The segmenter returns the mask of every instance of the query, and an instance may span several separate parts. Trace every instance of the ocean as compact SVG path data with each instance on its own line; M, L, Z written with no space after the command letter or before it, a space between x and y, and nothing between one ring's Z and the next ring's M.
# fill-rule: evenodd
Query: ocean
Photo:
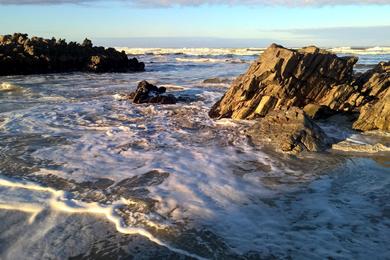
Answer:
M274 258L313 259L368 259L387 259L390 254L390 153L383 150L390 148L390 135L385 133L359 133L335 124L319 124L328 134L345 137L347 144L342 149L308 155L303 158L275 153L267 148L252 146L243 132L253 121L213 120L208 117L208 110L225 92L234 78L243 73L264 49L258 48L236 49L142 49L118 48L146 63L146 73L110 73L102 74L74 73L0 77L0 259L270 259ZM192 97L192 102L173 105L136 105L123 98L143 80L161 86L176 95ZM343 47L330 49L340 55L358 55L357 73L363 72L381 61L390 61L390 47L356 48ZM387 148L378 152L373 148L378 142ZM356 144L367 148L359 151L354 149Z

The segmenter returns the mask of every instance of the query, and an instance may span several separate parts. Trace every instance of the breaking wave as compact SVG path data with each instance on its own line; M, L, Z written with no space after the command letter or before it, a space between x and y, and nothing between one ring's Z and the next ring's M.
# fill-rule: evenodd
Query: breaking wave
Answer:
M203 56L201 55L209 56L232 55L242 56L246 56L257 55L263 52L266 48L135 48L119 47L115 47L119 51L125 51L129 55L182 55Z
M214 58L176 58L176 61L180 62L199 63L245 63L247 62L240 59L230 59L218 58L220 59Z
M338 47L334 48L327 49L335 53L344 54L363 55L377 55L390 54L390 47L378 47L364 48L344 47Z
M117 47L116 49L120 51L125 51L129 55L180 55L203 56L218 56L225 55L248 56L256 56L264 52L265 48L137 48ZM328 48L329 51L336 53L343 54L366 55L373 55L390 54L390 47L382 46L377 46L375 47L360 48L352 47L338 47Z

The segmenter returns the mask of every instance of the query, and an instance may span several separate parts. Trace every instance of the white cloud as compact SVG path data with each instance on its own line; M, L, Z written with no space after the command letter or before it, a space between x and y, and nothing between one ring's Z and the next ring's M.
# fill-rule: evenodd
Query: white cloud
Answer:
M266 5L271 6L276 5L280 6L284 5L291 6L312 6L335 5L349 5L362 4L371 5L375 4L382 5L390 5L390 0L0 0L0 4L7 5L17 5L62 4L74 4L116 1L140 6L157 7L166 7L178 5L181 6L196 6L205 4L216 5Z

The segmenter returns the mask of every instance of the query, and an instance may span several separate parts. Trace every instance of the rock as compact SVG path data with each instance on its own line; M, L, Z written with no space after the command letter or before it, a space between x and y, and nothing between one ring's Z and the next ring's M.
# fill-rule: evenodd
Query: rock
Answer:
M376 67L360 76L356 81L362 86L361 91L366 93L372 100L361 108L359 118L353 123L353 128L364 131L377 130L390 131L390 61L388 62L381 62Z
M258 119L257 123L248 129L247 133L254 144L259 145L266 143L270 144L278 150L290 153L298 153L304 151L322 151L330 147L330 140L316 123L307 116L301 109L295 107L287 110L275 110L269 113L263 118Z
M356 90L348 83L352 81L353 66L358 60L354 57L338 57L334 54L315 47L308 47L298 50L288 49L274 44L265 50L258 60L253 63L245 74L236 79L222 99L215 104L210 111L210 116L214 118L230 117L236 119L251 119L263 116L275 109L288 108L292 106L303 107L310 103L329 106L333 110L344 110L346 99Z
M225 84L230 83L230 80L229 79L213 78L209 78L211 79L207 79L203 81L203 83L208 84Z
M365 144L353 142L346 140L343 141L332 145L332 149L345 152L364 153L375 153L386 152L390 152L390 147L384 145L380 143L370 144Z
M375 130L390 131L390 89L388 86L387 90L381 93L377 100L367 104L360 109L360 114L357 120L354 123L352 128L363 131Z
M177 102L177 100L175 96L171 94L167 94L169 95L160 95L152 97L149 101L149 103L169 104L176 104Z
M166 88L162 87L158 88L158 87L151 84L144 80L139 83L135 92L131 93L129 97L134 100L132 101L137 104L148 103L170 104L176 104L177 100L175 96L171 94L165 95L163 94L166 92Z
M377 129L389 131L389 97L388 90L390 86L390 62L382 62L372 69L360 75L353 75L353 66L357 61L357 57L338 57L334 54L312 46L297 50L288 49L273 43L250 67L247 72L236 79L222 98L208 111L211 118L253 119L265 116L274 110L280 110L295 107L303 108L308 115L314 119L326 118L337 112L360 112L359 118L353 127L363 131Z
M324 105L311 104L307 104L303 109L307 116L314 120L323 119L325 119L335 114L335 111L332 110L328 107Z
M112 48L94 47L91 41L86 38L81 45L74 42L65 43L67 42L61 39L57 40L55 38L49 39L45 39L37 37L28 38L27 34L14 33L16 34L0 36L0 75L27 74L48 73L71 72L77 71L86 72L115 72L144 71L144 63L140 62L135 58L129 59L124 52L119 52Z

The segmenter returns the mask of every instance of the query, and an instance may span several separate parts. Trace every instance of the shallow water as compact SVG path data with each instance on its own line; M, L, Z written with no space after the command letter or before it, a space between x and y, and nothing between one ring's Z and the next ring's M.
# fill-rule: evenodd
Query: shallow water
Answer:
M207 117L210 106L227 90L228 83L206 84L203 80L215 78L231 80L246 70L255 55L235 55L219 51L213 55L203 51L201 55L192 53L141 55L140 59L146 62L146 73L126 74L86 74L82 73L0 77L0 259L65 259L71 257L78 259L98 258L113 259L132 257L139 259L152 258L209 258L228 259L289 258L386 258L390 253L390 154L384 151L372 153L356 151L351 144L359 144L369 148L377 143L390 147L389 135L363 135L341 127L337 122L333 125L320 125L331 135L348 141L343 151L333 150L326 153L310 155L300 158L276 154L266 147L254 148L242 132L251 122L225 120L215 121ZM119 98L134 89L139 81L144 79L165 87L177 95L188 95L196 99L190 103L164 106L154 105L134 105ZM360 70L367 69L382 60L389 60L389 54L360 55Z

